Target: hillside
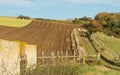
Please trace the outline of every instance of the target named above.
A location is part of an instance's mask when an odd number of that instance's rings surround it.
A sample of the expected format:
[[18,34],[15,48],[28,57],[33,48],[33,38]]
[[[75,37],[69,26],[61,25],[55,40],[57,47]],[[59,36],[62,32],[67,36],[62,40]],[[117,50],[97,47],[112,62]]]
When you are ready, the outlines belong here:
[[[37,55],[38,57],[41,56],[43,51],[45,52],[45,55],[50,55],[50,54],[53,50],[54,52],[61,51],[68,51],[71,55],[72,51],[71,44],[72,46],[71,39],[71,32],[72,32],[74,28],[79,28],[80,26],[73,24],[60,23],[60,22],[49,21],[35,20],[30,23],[30,20],[23,20],[12,18],[7,18],[3,17],[0,19],[4,20],[4,23],[6,25],[0,26],[0,39],[15,40],[19,40],[25,42],[27,42],[29,44],[36,44],[37,46]],[[97,44],[98,43],[102,44],[101,47],[104,46],[106,50],[107,51],[115,57],[112,58],[119,56],[120,52],[120,39],[114,38],[116,37],[112,37],[102,34],[104,33],[96,33],[91,36],[97,40]],[[89,74],[94,74],[98,73],[98,75],[101,75],[110,74],[107,72],[111,71],[113,75],[116,74],[120,73],[119,72],[105,67],[105,66],[86,66],[79,67],[69,66],[71,69],[71,70],[75,69],[74,71],[69,71],[69,69],[65,70],[68,72],[70,72],[69,75],[72,72],[79,71],[79,73],[84,75]],[[87,37],[80,37],[78,38],[82,40],[84,46],[85,46],[87,50],[85,51],[90,52],[92,52],[89,54],[93,54],[97,53],[93,51],[95,51]],[[105,71],[102,71],[102,67],[104,70],[104,68],[108,70]],[[65,72],[61,69],[64,67],[62,67],[59,69],[63,72]],[[22,26],[20,23],[22,20]],[[27,23],[29,22],[29,24],[28,25],[24,25],[27,24]],[[84,69],[79,69],[81,68],[83,68]],[[0,22],[2,24],[3,22]],[[11,24],[8,23],[11,22]],[[18,22],[20,24],[17,24]],[[105,62],[104,62],[105,64],[107,63]],[[68,65],[64,66],[65,67]],[[100,67],[101,69],[98,68]],[[54,68],[54,66],[52,67]],[[57,67],[56,65],[55,67]],[[76,69],[77,67],[78,69]],[[54,70],[56,69],[52,69]],[[7,22],[8,21],[10,22]],[[16,22],[17,20],[17,23]],[[79,37],[79,34],[78,35]],[[9,35],[11,36],[8,36]],[[87,69],[88,68],[90,69]]]

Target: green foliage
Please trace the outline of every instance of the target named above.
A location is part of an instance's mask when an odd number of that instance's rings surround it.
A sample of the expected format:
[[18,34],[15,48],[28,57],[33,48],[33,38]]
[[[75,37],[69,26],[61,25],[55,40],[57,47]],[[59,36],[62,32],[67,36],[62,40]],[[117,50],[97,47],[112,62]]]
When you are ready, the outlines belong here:
[[95,16],[95,20],[97,20],[103,27],[106,32],[105,33],[109,34],[107,35],[117,36],[115,37],[120,37],[120,13],[110,13],[102,12],[104,13],[100,13]]
[[30,17],[29,16],[25,16],[21,15],[16,18],[21,19],[30,19]]
[[79,18],[75,18],[73,21],[74,24],[78,24],[83,25],[89,24],[92,19],[92,18],[84,16],[85,17]]
[[81,66],[81,69],[79,71],[80,74],[85,73],[93,72],[97,70],[93,67],[95,66]]
[[35,69],[32,73],[34,75],[78,75],[79,70],[78,72],[79,68],[80,69],[79,65],[80,66],[79,64],[66,64],[58,63],[56,64],[52,65],[54,64],[49,65],[45,65],[44,68],[40,66]]
[[90,17],[85,16],[81,18],[79,18],[79,20],[88,21],[92,21],[92,18]]
[[[64,65],[59,63],[59,64],[55,64],[55,65],[44,66],[44,69],[39,69],[37,68],[35,69],[34,75],[79,75],[79,73],[86,73],[86,72],[90,72],[91,70],[89,71],[87,68],[84,68],[80,70],[81,67],[80,67],[81,65],[78,65],[78,64],[73,64],[73,65],[72,64],[66,64],[66,65],[65,64]],[[38,74],[37,72],[39,72]],[[41,70],[41,71],[40,70]],[[80,70],[80,71],[79,70]]]
[[86,65],[74,64],[61,64],[63,63],[59,64],[61,63],[57,64],[59,63],[52,65],[45,65],[44,67],[40,67],[40,66],[36,68],[33,72],[28,73],[28,75],[97,75],[95,74],[100,75],[116,75],[120,73],[119,71],[112,70],[107,68],[103,66],[90,66]]
[[79,19],[77,18],[76,17],[73,21],[73,23],[78,24],[79,24]]
[[88,29],[90,33],[90,34],[94,33],[98,31],[102,31],[102,29],[103,29],[101,24],[95,20],[91,21],[92,22],[88,25]]

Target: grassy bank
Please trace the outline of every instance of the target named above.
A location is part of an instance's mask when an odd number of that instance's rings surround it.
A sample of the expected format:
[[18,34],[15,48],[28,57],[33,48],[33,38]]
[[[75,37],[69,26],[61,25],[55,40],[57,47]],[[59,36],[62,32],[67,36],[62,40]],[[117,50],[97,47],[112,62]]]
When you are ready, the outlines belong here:
[[111,52],[113,52],[111,53],[116,55],[116,54],[120,55],[120,39],[110,36],[104,35],[106,34],[100,33],[99,32],[94,34],[93,33],[94,38],[98,41],[97,42],[102,44],[105,48]]
[[98,32],[94,34],[93,34],[91,38],[92,38],[94,44],[98,51],[102,53],[102,57],[105,62],[108,62],[105,64],[109,67],[120,70],[120,39],[114,37],[108,36],[102,33]]
[[27,25],[32,21],[30,20],[25,20],[13,18],[7,17],[0,17],[0,25],[5,26],[18,27],[22,27]]

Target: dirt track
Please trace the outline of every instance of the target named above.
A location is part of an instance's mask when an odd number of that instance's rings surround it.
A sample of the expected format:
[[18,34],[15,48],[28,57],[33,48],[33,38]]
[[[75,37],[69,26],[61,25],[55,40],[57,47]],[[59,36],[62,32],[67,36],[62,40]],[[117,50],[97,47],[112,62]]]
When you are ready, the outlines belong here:
[[24,27],[21,28],[9,27],[0,26],[0,39],[15,40],[25,41],[26,42],[30,44],[36,44],[38,47],[38,56],[41,55],[41,51],[43,50],[46,52],[44,53],[50,54],[48,53],[52,51],[52,50],[56,51],[60,50],[59,51],[63,50],[64,51],[69,50],[67,51],[71,51],[71,41],[70,36],[71,30],[76,26],[72,25],[69,25],[52,22],[40,21],[34,21],[32,22],[28,25]]

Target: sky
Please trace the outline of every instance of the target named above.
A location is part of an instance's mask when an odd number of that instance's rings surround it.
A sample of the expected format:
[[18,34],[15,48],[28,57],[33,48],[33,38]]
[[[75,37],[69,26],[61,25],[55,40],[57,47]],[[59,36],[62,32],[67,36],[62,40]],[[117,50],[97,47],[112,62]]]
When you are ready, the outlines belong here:
[[33,18],[42,18],[59,19],[70,19],[68,18],[72,19],[76,17],[81,18],[79,17],[88,16],[93,18],[97,13],[104,12],[120,12],[120,0],[1,0],[0,3],[0,16],[17,16],[22,15],[29,16]]

